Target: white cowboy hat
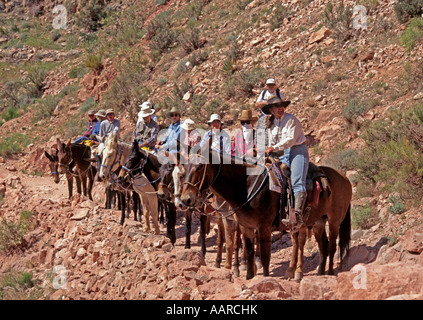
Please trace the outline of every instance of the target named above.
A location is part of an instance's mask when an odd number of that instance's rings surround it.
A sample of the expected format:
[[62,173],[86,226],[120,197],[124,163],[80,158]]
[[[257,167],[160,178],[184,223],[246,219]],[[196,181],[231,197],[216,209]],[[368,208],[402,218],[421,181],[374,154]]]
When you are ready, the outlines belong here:
[[181,125],[181,128],[188,131],[188,130],[192,130],[195,129],[194,122],[194,121],[190,119],[186,119]]
[[275,79],[271,78],[269,79],[267,79],[266,84],[266,85],[269,84],[276,84]]
[[141,105],[138,106],[142,109],[143,107],[147,107],[145,106],[152,108],[152,103],[148,101],[143,102]]
[[210,117],[210,121],[209,119],[208,123],[212,123],[214,120],[218,120],[219,121],[223,124],[223,122],[220,115],[218,114],[212,114]]
[[142,107],[140,112],[138,114],[139,117],[146,117],[152,115],[155,111],[155,110],[148,106],[143,106],[145,107]]

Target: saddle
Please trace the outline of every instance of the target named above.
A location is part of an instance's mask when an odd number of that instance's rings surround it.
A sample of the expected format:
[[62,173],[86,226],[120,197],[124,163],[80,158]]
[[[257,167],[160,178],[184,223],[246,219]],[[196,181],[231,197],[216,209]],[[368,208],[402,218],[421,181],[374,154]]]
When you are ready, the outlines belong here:
[[[271,161],[270,177],[269,186],[270,190],[280,193],[280,209],[278,213],[278,221],[285,218],[287,214],[289,219],[293,224],[296,220],[294,207],[294,198],[292,191],[290,176],[290,169],[286,164],[282,163],[277,159],[269,158]],[[330,196],[331,192],[327,177],[321,168],[310,162],[307,174],[306,183],[306,187],[307,195],[306,204],[303,211],[303,220],[306,222],[312,207],[317,207],[321,196],[325,191]],[[285,208],[289,201],[290,211],[286,212]]]

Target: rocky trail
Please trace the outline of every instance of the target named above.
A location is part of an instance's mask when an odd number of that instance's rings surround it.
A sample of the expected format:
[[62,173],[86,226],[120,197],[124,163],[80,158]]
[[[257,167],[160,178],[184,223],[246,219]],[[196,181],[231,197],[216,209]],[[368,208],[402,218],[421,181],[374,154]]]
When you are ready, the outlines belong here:
[[[319,254],[313,237],[309,239],[305,248],[305,278],[299,283],[284,277],[291,253],[291,242],[288,234],[274,233],[273,239],[270,277],[263,277],[260,268],[254,280],[245,281],[245,271],[241,271],[241,277],[235,277],[230,270],[215,268],[217,228],[214,223],[206,240],[207,246],[206,258],[202,257],[197,241],[199,234],[199,218],[193,218],[192,249],[185,249],[185,232],[183,212],[178,212],[177,239],[174,247],[165,236],[166,228],[161,225],[161,235],[146,234],[143,230],[144,222],[135,222],[132,216],[126,221],[123,227],[119,225],[120,211],[103,209],[103,186],[97,183],[94,188],[94,202],[79,194],[68,200],[66,181],[55,184],[49,176],[30,176],[17,169],[19,162],[0,163],[0,183],[4,197],[0,211],[1,217],[17,220],[22,209],[31,211],[36,222],[33,230],[25,236],[25,247],[0,256],[0,269],[3,274],[11,270],[31,271],[43,291],[42,299],[155,299],[173,300],[194,299],[200,300],[315,299],[423,299],[423,278],[422,225],[410,229],[395,246],[389,246],[379,232],[388,226],[378,226],[372,230],[354,230],[350,256],[345,262],[344,271],[335,276],[316,276]],[[419,217],[420,211],[409,212],[403,221],[391,221],[391,227],[402,228],[398,223],[414,223]]]

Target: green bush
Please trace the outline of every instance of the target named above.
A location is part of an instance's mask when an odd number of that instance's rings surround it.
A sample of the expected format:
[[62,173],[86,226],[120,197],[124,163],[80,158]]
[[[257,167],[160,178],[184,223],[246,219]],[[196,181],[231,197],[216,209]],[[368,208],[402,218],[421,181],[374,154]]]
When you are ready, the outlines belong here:
[[29,145],[31,141],[30,137],[29,137],[24,134],[20,133],[16,133],[1,139],[0,144],[0,156],[5,157],[9,157],[12,155],[22,151],[22,149]]
[[376,214],[375,210],[371,204],[367,203],[366,205],[362,206],[357,206],[352,208],[352,224],[355,229],[368,229],[374,225],[375,225],[375,218]]
[[86,58],[85,62],[85,66],[90,69],[95,70],[97,71],[102,69],[103,67],[102,58],[102,54],[98,54],[100,55],[90,55]]
[[395,12],[397,19],[401,22],[405,22],[409,20],[410,18],[421,15],[423,12],[423,1],[421,0],[398,0],[396,4],[395,5]]
[[266,71],[260,67],[256,67],[250,70],[243,70],[235,73],[231,76],[227,77],[224,82],[224,89],[228,97],[235,98],[242,98],[249,97],[253,95],[253,89],[264,79],[266,75]]
[[423,37],[423,18],[417,17],[412,19],[407,27],[401,36],[401,41],[404,46],[409,50],[413,49],[417,41],[420,41]]
[[19,222],[15,223],[11,221],[7,221],[4,217],[0,224],[0,251],[7,252],[25,245],[25,236],[27,231],[31,230],[34,225],[34,223],[31,211],[25,210],[21,212]]

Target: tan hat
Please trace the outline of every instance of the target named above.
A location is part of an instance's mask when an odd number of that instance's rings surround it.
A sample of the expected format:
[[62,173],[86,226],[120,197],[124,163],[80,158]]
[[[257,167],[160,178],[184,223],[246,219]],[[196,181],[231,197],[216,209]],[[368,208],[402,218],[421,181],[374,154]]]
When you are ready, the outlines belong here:
[[189,119],[187,119],[181,124],[181,128],[188,131],[189,130],[193,130],[195,129],[194,122],[194,121],[188,118]]
[[174,107],[172,107],[172,108],[169,112],[168,111],[166,115],[169,119],[170,118],[170,114],[175,113],[179,114],[180,117],[181,115],[181,113],[178,108]]
[[111,109],[107,109],[106,111],[106,115],[112,113],[114,114],[116,112],[114,110],[110,108]]
[[269,79],[268,80],[267,78],[266,85],[272,84],[276,84],[275,79],[271,78]]
[[218,114],[212,114],[210,117],[210,121],[209,119],[208,123],[212,123],[213,121],[217,120],[221,122],[223,125],[223,122],[220,115]]
[[145,105],[147,106],[142,107],[140,113],[139,111],[138,116],[143,118],[151,115],[156,111],[150,107],[152,106]]
[[250,110],[241,110],[241,114],[239,118],[240,121],[255,121],[259,119],[257,117],[253,117],[252,111]]
[[95,115],[95,111],[94,110],[90,110],[86,113],[89,115]]
[[94,115],[102,117],[106,117],[106,110],[102,109],[101,109]]

